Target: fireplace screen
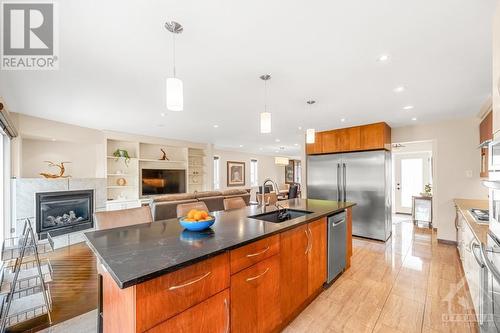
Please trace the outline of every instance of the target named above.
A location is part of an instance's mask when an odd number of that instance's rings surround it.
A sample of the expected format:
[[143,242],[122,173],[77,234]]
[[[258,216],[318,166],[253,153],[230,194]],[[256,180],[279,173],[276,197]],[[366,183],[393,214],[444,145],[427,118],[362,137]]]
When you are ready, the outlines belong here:
[[80,191],[68,191],[44,193],[37,193],[36,198],[37,214],[36,218],[37,222],[37,232],[41,238],[45,238],[47,232],[51,232],[51,236],[55,236],[86,229],[93,227],[93,190],[84,190]]

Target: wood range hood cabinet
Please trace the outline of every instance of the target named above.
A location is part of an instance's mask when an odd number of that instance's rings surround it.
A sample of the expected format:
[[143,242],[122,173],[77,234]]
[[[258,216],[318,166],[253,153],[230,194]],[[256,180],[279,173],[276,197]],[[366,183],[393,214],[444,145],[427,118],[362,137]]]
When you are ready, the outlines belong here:
[[387,150],[391,150],[391,128],[384,122],[326,131],[316,133],[315,143],[311,144],[306,144],[306,153],[309,155],[319,154],[336,153],[360,151],[379,150],[383,149]]

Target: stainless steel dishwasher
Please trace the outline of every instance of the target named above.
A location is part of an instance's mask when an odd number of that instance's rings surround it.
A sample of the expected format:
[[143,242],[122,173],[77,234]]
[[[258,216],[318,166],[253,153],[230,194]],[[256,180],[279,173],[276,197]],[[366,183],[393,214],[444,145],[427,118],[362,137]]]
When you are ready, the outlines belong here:
[[346,219],[346,213],[344,210],[343,212],[332,215],[328,217],[328,271],[327,284],[329,284],[346,268],[346,240],[347,236]]

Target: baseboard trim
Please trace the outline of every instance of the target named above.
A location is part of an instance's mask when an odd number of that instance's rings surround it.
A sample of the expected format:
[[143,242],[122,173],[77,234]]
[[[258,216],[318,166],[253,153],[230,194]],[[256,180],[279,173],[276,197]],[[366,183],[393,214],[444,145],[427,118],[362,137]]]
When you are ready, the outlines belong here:
[[457,242],[455,241],[441,239],[437,239],[437,242],[441,244],[452,245],[453,245],[457,246]]

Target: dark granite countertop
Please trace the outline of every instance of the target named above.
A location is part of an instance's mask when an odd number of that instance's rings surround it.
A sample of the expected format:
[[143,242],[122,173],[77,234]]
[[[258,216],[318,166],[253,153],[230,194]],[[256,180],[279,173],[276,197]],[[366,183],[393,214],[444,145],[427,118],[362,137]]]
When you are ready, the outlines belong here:
[[[155,222],[148,224],[143,224],[85,233],[87,243],[113,278],[120,288],[126,288],[224,252],[263,238],[345,209],[354,205],[354,203],[304,199],[294,199],[278,202],[285,207],[314,212],[310,214],[280,223],[266,222],[246,217],[262,213],[262,206],[251,206],[237,210],[212,212],[216,218],[216,222],[208,231],[198,232],[185,231],[176,219]],[[275,210],[275,206],[267,206],[266,212]]]

